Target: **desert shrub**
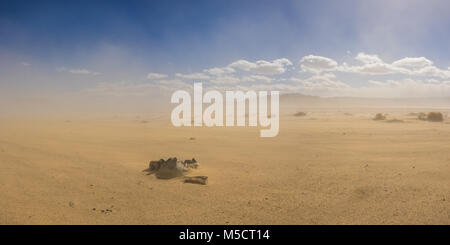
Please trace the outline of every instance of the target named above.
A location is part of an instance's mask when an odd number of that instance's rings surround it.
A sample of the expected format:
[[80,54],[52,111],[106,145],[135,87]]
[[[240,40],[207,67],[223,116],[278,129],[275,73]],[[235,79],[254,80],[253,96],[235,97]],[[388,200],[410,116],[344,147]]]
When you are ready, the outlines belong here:
[[299,117],[302,116],[306,116],[306,113],[304,112],[298,112],[293,115]]
[[385,120],[386,119],[386,115],[381,113],[377,113],[373,119],[374,120]]
[[429,112],[427,116],[427,120],[429,121],[436,122],[442,122],[444,119],[443,114],[439,112]]

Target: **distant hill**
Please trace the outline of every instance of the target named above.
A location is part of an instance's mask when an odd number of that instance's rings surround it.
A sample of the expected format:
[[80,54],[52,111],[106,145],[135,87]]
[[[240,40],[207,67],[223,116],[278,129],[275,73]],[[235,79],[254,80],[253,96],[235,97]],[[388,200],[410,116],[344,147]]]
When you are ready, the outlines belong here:
[[289,94],[284,94],[280,95],[280,106],[286,109],[293,108],[291,109],[306,108],[334,108],[339,107],[362,108],[367,107],[371,108],[382,107],[407,108],[450,108],[450,97],[442,98],[368,98],[346,97],[325,97],[313,96],[296,93],[291,93]]

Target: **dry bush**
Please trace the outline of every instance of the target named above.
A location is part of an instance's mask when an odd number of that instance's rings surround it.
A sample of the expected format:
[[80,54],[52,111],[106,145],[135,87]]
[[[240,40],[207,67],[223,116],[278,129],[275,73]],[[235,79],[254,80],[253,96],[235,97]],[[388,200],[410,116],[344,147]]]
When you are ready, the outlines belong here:
[[439,112],[429,112],[427,116],[427,120],[429,121],[436,122],[442,122],[444,119],[443,114]]
[[304,112],[298,112],[294,114],[294,116],[301,117],[302,116],[306,116],[306,113]]
[[373,119],[374,120],[385,120],[386,118],[386,114],[378,113],[377,113]]

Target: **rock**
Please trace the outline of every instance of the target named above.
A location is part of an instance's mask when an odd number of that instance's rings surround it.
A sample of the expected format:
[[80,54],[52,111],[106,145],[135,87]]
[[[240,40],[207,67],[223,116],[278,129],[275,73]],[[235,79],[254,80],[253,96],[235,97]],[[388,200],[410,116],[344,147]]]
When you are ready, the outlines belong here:
[[190,169],[194,169],[198,168],[199,164],[197,160],[193,157],[191,160],[187,160],[183,161],[179,160],[175,157],[166,160],[162,159],[155,161],[149,161],[149,168],[145,170],[149,174],[155,174],[157,178],[162,179],[168,179],[177,177],[182,176],[187,173]]
[[192,177],[185,177],[184,182],[187,183],[192,183],[206,185],[208,182],[208,177],[206,176],[194,176]]
[[192,157],[192,160],[185,160],[183,163],[183,165],[187,168],[194,168],[194,169],[198,168],[199,164],[194,157],[193,159]]
[[150,161],[149,164],[149,169],[147,170],[152,171],[158,171],[163,163],[165,162],[163,161],[165,160],[161,159],[158,161]]
[[183,163],[175,158],[170,158],[166,161],[165,161],[161,164],[160,165],[159,169],[156,173],[156,177],[162,179],[168,179],[181,176],[185,174],[188,170]]
[[72,201],[70,201],[69,204],[69,206],[73,208],[75,205],[76,204]]

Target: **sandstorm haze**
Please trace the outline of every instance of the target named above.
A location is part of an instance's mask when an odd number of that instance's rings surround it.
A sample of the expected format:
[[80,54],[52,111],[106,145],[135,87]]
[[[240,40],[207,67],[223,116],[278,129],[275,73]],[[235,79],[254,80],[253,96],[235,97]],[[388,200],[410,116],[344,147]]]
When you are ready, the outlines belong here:
[[[102,1],[17,1],[0,2],[0,194],[0,224],[450,224],[450,156],[448,152],[450,141],[450,1]],[[279,134],[270,138],[259,138],[260,127],[174,127],[170,121],[172,92],[183,89],[192,94],[193,83],[202,83],[203,91],[280,91],[279,124]],[[208,176],[208,185],[184,183],[181,177],[163,180],[148,172],[150,162],[174,157],[185,160],[196,159],[201,164],[188,175]]]
[[167,104],[172,91],[192,87],[193,82],[203,82],[205,89],[232,90],[269,90],[327,97],[448,98],[450,83],[450,69],[447,25],[449,18],[447,11],[449,7],[447,1],[370,1],[364,4],[353,1],[308,3],[300,1],[288,1],[283,3],[246,1],[232,4],[202,1],[195,4],[138,2],[131,4],[115,1],[105,4],[97,2],[67,3],[47,2],[32,3],[20,1],[14,4],[7,1],[2,4],[0,22],[0,55],[2,112],[27,113],[31,111],[46,113],[68,113],[130,111],[142,112],[161,111],[153,103]]

